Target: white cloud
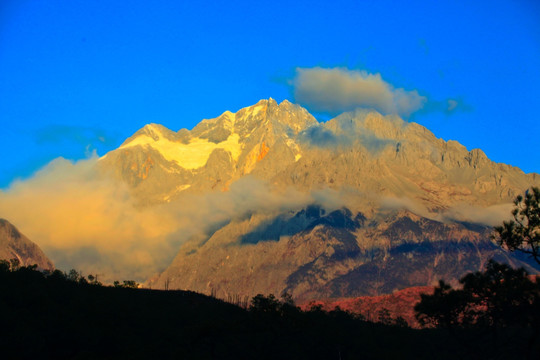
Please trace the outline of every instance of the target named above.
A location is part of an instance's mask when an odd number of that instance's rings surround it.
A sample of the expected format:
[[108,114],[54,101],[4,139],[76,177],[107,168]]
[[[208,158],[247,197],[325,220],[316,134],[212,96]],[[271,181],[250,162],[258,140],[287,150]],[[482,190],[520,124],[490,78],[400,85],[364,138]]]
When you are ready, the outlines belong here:
[[418,94],[416,90],[408,91],[401,88],[396,88],[383,80],[380,74],[371,74],[364,71],[349,70],[342,68],[326,68],[317,67],[313,68],[296,68],[296,75],[293,81],[295,101],[304,105],[315,111],[333,113],[339,113],[361,107],[374,109],[384,114],[396,114],[407,116],[423,107],[426,102],[427,98]]
[[329,189],[318,190],[306,194],[290,188],[279,191],[271,187],[267,182],[247,176],[232,184],[228,192],[215,192],[199,195],[187,195],[175,202],[149,207],[138,206],[126,185],[99,175],[94,166],[98,160],[95,156],[89,159],[73,162],[60,158],[53,161],[28,180],[15,182],[5,191],[0,191],[0,215],[14,224],[23,233],[40,246],[59,268],[66,270],[73,268],[81,270],[86,274],[99,274],[103,281],[130,279],[142,281],[169,265],[183,243],[191,239],[204,239],[207,233],[232,219],[243,218],[257,212],[272,213],[299,209],[315,202],[329,209],[342,206],[341,195]]
[[507,203],[505,204],[500,204],[482,208],[465,204],[459,204],[447,210],[444,214],[446,217],[452,220],[472,222],[492,226],[501,225],[503,221],[511,220],[511,212],[514,207],[513,203]]
[[[126,185],[100,176],[94,167],[98,159],[94,157],[74,163],[61,158],[52,162],[30,179],[13,183],[7,191],[0,191],[0,216],[12,222],[22,232],[39,245],[63,271],[72,268],[99,275],[104,281],[131,279],[142,281],[169,265],[183,243],[191,239],[204,239],[206,235],[232,219],[243,219],[254,213],[276,214],[291,210],[298,210],[310,204],[318,204],[329,210],[344,206],[353,209],[358,208],[371,196],[352,189],[334,190],[326,188],[305,193],[289,188],[278,190],[267,182],[248,176],[232,184],[227,192],[214,192],[198,195],[187,195],[175,202],[149,207],[138,206]],[[405,208],[419,215],[443,221],[453,220],[468,221],[493,225],[508,217],[511,205],[498,205],[483,209],[465,205],[456,206],[442,213],[431,213],[424,205],[405,198],[386,198],[381,201],[382,208]]]
[[157,265],[168,249],[163,239],[175,230],[176,226],[172,217],[161,210],[153,211],[137,208],[126,186],[100,177],[96,173],[94,165],[98,159],[94,157],[74,163],[62,158],[54,160],[30,179],[13,183],[7,191],[0,191],[0,214],[11,222],[33,241],[37,243],[56,264],[64,270],[75,268],[87,273],[114,274],[120,278],[134,278],[138,280],[145,276],[147,271],[157,271]]
[[390,197],[386,197],[381,200],[381,209],[406,209],[418,215],[434,220],[444,222],[452,222],[456,221],[463,222],[467,222],[491,226],[501,225],[503,221],[511,219],[511,211],[513,207],[513,203],[506,203],[493,205],[485,207],[474,206],[469,204],[456,204],[441,212],[432,212],[424,205],[417,201],[404,197],[400,198]]

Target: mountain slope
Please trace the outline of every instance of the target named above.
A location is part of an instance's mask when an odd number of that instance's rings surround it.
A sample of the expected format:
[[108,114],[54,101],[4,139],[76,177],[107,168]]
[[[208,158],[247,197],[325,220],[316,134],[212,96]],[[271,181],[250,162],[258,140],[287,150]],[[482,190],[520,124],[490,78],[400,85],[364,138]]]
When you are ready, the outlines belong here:
[[343,114],[325,123],[319,123],[303,108],[285,101],[279,105],[271,98],[240,110],[236,113],[226,112],[217,118],[203,121],[191,131],[184,129],[174,132],[155,124],[147,125],[125,141],[120,148],[107,154],[100,162],[100,168],[131,185],[134,193],[143,202],[171,202],[187,193],[199,193],[215,190],[227,190],[231,183],[245,175],[250,174],[283,187],[292,186],[303,191],[324,187],[336,189],[348,187],[383,196],[408,197],[425,205],[431,209],[439,210],[458,203],[486,206],[510,201],[531,184],[540,184],[538,174],[524,174],[519,168],[491,162],[479,148],[469,151],[457,142],[438,139],[427,129],[415,123],[408,123],[395,116],[383,116],[375,112],[359,111]]
[[14,226],[5,219],[0,219],[0,259],[9,260],[14,258],[18,259],[21,265],[27,266],[36,264],[41,269],[51,270],[54,269],[54,264],[50,261],[39,247],[25,236]]
[[[206,233],[182,244],[175,259],[165,271],[149,280],[147,286],[187,289],[223,296],[289,292],[301,300],[382,294],[405,287],[430,285],[441,278],[453,282],[467,272],[481,269],[490,257],[535,271],[534,265],[506,253],[491,242],[489,225],[496,224],[509,215],[511,200],[530,186],[540,186],[540,177],[536,174],[525,174],[518,168],[492,162],[479,148],[469,151],[457,142],[439,139],[423,126],[405,122],[397,116],[384,116],[372,111],[356,111],[343,114],[325,123],[320,123],[303,108],[285,101],[279,104],[269,98],[235,113],[227,112],[214,119],[204,120],[191,131],[184,129],[174,132],[155,124],[145,126],[99,162],[100,171],[127,183],[141,206],[166,203],[197,207],[207,205],[199,196],[212,196],[229,191],[231,185],[247,176],[267,186],[260,187],[275,197],[265,197],[266,201],[278,202],[295,194],[305,194],[302,201],[238,211],[229,215],[227,221],[206,224]],[[247,188],[232,195],[248,198],[260,198]]]
[[321,208],[309,207],[301,211],[272,218],[255,215],[243,221],[234,221],[215,232],[207,241],[197,247],[189,243],[184,246],[172,263],[163,273],[147,282],[153,288],[163,288],[165,283],[171,288],[189,289],[204,293],[213,293],[223,297],[288,292],[300,301],[315,299],[350,297],[386,294],[402,288],[436,284],[440,278],[454,284],[465,273],[481,269],[490,258],[517,266],[524,266],[536,274],[534,266],[507,254],[490,241],[488,227],[453,223],[447,224],[417,216],[407,211],[381,215],[367,220],[361,213],[353,214],[349,209],[342,209],[327,213]]
[[175,133],[159,125],[153,124],[147,125],[125,141],[120,148],[107,154],[100,160],[100,169],[113,175],[131,185],[134,193],[142,203],[154,203],[175,201],[182,193],[199,193],[212,190],[227,190],[232,182],[249,173],[270,153],[275,156],[270,162],[279,167],[295,162],[302,156],[295,139],[299,132],[317,122],[305,109],[285,101],[278,106],[274,99],[260,101],[254,105],[234,113],[227,111],[217,118],[203,121],[190,131],[183,129]]

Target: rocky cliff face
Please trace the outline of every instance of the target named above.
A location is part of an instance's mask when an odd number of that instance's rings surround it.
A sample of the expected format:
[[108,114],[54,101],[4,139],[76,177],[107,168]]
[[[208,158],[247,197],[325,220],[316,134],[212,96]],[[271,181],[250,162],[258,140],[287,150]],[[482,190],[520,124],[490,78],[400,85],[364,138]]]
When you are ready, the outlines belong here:
[[441,210],[458,203],[485,206],[511,201],[514,197],[532,184],[540,184],[538,174],[525,174],[518,168],[490,161],[480,149],[468,150],[457,142],[438,139],[429,130],[415,123],[408,123],[395,116],[384,116],[375,112],[359,111],[343,114],[325,123],[319,123],[303,108],[285,101],[279,105],[271,98],[233,113],[227,111],[215,119],[204,120],[191,131],[184,129],[174,132],[156,124],[147,125],[125,141],[120,148],[107,154],[100,160],[100,169],[128,183],[141,203],[155,203],[175,201],[187,193],[201,193],[215,190],[226,191],[232,182],[248,173],[282,187],[292,186],[303,191],[324,187],[339,189],[348,187],[379,196],[407,197],[422,203],[432,210]]
[[213,293],[223,297],[289,292],[299,301],[314,299],[334,298],[386,294],[402,288],[435,284],[442,279],[454,284],[465,273],[481,269],[490,258],[517,266],[524,266],[533,272],[537,272],[534,267],[504,252],[488,240],[490,232],[488,227],[464,223],[444,223],[424,218],[404,210],[367,219],[362,213],[353,213],[346,208],[326,213],[323,208],[309,207],[296,213],[282,214],[276,217],[253,216],[243,221],[234,221],[215,232],[206,242],[195,248],[189,243],[184,246],[167,270],[149,281],[148,285],[154,288],[162,288],[166,283],[168,288],[190,289],[205,293]]
[[18,229],[6,220],[0,218],[0,259],[10,260],[15,258],[19,260],[20,264],[26,266],[36,264],[41,270],[53,270],[54,266],[39,247],[18,231]]
[[406,287],[430,285],[442,278],[452,282],[468,271],[479,270],[491,257],[517,265],[530,266],[500,249],[489,240],[490,228],[485,226],[501,220],[493,218],[494,209],[508,211],[504,206],[529,187],[540,185],[538,174],[524,174],[519,168],[491,162],[479,148],[469,151],[457,142],[438,139],[429,130],[415,123],[408,123],[395,116],[383,116],[375,112],[359,111],[343,114],[325,123],[320,123],[303,108],[285,101],[279,104],[270,98],[234,113],[227,111],[217,118],[203,121],[193,129],[174,132],[154,123],[146,126],[99,161],[100,170],[126,182],[142,206],[192,201],[192,195],[227,192],[231,184],[247,175],[269,184],[269,191],[293,190],[304,194],[322,190],[335,197],[335,201],[318,201],[295,208],[273,208],[272,212],[254,211],[231,219],[217,228],[211,228],[204,238],[184,243],[170,266],[162,273],[149,280],[147,286],[187,289],[226,296],[290,292],[299,300],[382,294]]
[[232,182],[256,169],[260,172],[273,173],[289,164],[296,162],[301,156],[299,145],[296,140],[300,132],[317,122],[305,109],[285,101],[278,105],[274,99],[260,101],[256,104],[234,113],[227,111],[215,119],[204,120],[190,131],[182,129],[176,133],[156,124],[147,125],[125,141],[120,148],[107,154],[100,162],[100,169],[113,175],[131,185],[134,193],[143,204],[175,201],[187,193],[200,193],[215,190],[226,191]]

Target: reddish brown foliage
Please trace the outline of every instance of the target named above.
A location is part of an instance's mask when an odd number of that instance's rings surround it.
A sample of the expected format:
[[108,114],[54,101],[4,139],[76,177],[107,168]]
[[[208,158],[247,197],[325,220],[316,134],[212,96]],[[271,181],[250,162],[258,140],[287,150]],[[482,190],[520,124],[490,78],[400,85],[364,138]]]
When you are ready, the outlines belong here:
[[415,317],[414,307],[420,300],[420,294],[432,293],[434,288],[431,286],[423,286],[419,287],[412,287],[397,291],[392,294],[376,296],[365,296],[353,298],[330,299],[313,301],[299,305],[304,310],[308,310],[314,305],[321,305],[323,310],[329,311],[334,309],[339,306],[340,309],[364,316],[367,320],[375,322],[379,321],[379,312],[384,309],[387,309],[391,318],[395,319],[401,316],[412,328],[419,328],[420,326]]

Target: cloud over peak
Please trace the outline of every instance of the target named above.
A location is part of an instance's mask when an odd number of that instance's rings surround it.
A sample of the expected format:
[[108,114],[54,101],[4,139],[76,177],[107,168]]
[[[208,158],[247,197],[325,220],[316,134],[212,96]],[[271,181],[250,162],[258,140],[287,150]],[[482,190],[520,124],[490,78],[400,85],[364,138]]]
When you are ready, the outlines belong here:
[[403,116],[407,116],[423,107],[426,102],[427,98],[419,94],[416,90],[408,91],[401,88],[396,88],[383,80],[380,74],[371,74],[365,71],[351,70],[343,68],[327,68],[315,67],[313,68],[297,68],[295,77],[293,81],[294,94],[296,102],[305,105],[314,111],[335,114],[361,107],[366,108],[372,108],[384,114],[397,114]]

